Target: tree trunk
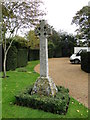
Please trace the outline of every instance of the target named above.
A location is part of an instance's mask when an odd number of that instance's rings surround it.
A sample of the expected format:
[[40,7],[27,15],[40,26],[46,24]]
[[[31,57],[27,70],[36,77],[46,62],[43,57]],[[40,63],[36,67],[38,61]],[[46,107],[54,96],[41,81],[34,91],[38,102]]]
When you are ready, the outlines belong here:
[[7,55],[8,54],[4,53],[4,58],[3,69],[4,67],[3,77],[6,78],[6,59]]
[[6,46],[6,37],[5,39],[4,52],[4,59],[3,68],[4,72],[3,73],[3,77],[6,78],[6,66],[7,54],[12,44],[13,40],[11,41],[9,46],[8,47],[7,49]]

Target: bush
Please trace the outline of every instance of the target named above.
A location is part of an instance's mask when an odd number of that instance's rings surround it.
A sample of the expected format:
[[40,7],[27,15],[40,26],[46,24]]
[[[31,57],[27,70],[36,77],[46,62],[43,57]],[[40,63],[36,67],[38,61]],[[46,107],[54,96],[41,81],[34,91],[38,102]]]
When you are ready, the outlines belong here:
[[7,59],[6,64],[7,62],[6,66],[7,64],[6,69],[9,70],[15,70],[17,66],[17,48],[14,46],[12,46],[9,50],[7,55]]
[[54,49],[55,47],[53,43],[51,42],[49,42],[48,45],[48,56],[49,58],[53,58],[54,54]]
[[15,38],[11,38],[14,39],[13,44],[13,45],[17,47],[17,49],[21,49],[19,48],[23,49],[21,48],[27,48],[27,44],[28,42],[24,37],[18,36],[13,37]]
[[16,104],[24,106],[33,107],[31,108],[39,109],[43,110],[47,112],[50,112],[58,114],[66,114],[69,103],[69,99],[70,100],[68,92],[69,92],[68,89],[63,88],[65,87],[56,87],[58,88],[58,92],[55,97],[51,97],[45,96],[43,94],[43,96],[36,94],[31,95],[31,92],[33,87],[32,86],[30,87],[24,91],[23,91],[18,95],[14,96],[16,97]]
[[28,50],[26,49],[18,49],[17,56],[17,67],[23,67],[27,65],[28,59]]
[[54,57],[57,58],[62,57],[62,50],[61,46],[57,46],[59,47],[55,48]]
[[81,55],[81,69],[86,72],[89,73],[90,73],[90,52],[83,52]]
[[[16,37],[8,39],[6,40],[8,41],[6,46],[8,47],[9,43],[9,40],[10,42],[13,38],[14,40],[11,47],[10,48],[7,55],[6,68],[7,72],[9,70],[14,70],[18,67],[22,67],[27,65],[28,59],[28,52],[26,46],[27,48],[27,42],[24,38],[17,36]],[[3,68],[4,56],[4,50],[2,46],[0,46],[2,56],[2,60],[1,58],[0,61],[2,66],[0,66],[0,72],[2,70],[3,72]]]
[[22,67],[23,68],[19,68],[18,71],[19,72],[27,72],[27,70],[26,69]]
[[28,55],[28,60],[30,61],[35,60],[39,60],[39,49],[30,49]]
[[2,45],[0,45],[0,73],[2,71],[3,65],[2,63],[3,59],[3,52]]

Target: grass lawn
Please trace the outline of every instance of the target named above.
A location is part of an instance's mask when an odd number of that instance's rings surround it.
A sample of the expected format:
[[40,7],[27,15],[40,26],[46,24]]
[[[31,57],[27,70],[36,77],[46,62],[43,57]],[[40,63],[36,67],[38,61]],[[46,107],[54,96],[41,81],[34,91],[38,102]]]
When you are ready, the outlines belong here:
[[[34,72],[34,69],[35,65],[39,63],[39,61],[31,61],[33,62],[29,62],[27,66],[24,68],[28,71],[26,72],[18,72],[19,68],[18,68],[14,71],[8,71],[7,74],[9,77],[5,79],[2,79],[2,117],[5,118],[84,118],[84,120],[88,117],[88,111],[90,111],[90,110],[77,101],[71,97],[68,111],[66,115],[62,115],[54,114],[46,112],[40,110],[34,109],[29,108],[15,105],[13,104],[15,101],[15,97],[14,97],[18,92],[34,83],[39,75],[38,73]],[[1,81],[1,77],[0,79]]]

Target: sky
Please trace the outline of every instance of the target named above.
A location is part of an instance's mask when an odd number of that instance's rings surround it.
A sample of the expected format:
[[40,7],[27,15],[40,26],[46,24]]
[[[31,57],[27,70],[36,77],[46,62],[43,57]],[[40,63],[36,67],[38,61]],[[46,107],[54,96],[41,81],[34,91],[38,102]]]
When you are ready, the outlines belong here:
[[79,10],[83,8],[81,7],[88,5],[88,3],[90,0],[43,0],[44,4],[45,7],[47,12],[46,11],[47,15],[43,18],[45,18],[51,26],[53,26],[56,31],[62,30],[72,34],[77,34],[73,31],[75,31],[76,27],[75,23],[74,25],[71,25],[72,19],[75,15],[78,10],[79,12]]
[[[44,3],[45,4],[40,7],[41,10],[45,10],[46,14],[46,16],[42,17],[42,19],[46,19],[49,25],[53,26],[53,28],[57,31],[58,31],[62,30],[66,32],[74,35],[76,34],[75,30],[77,29],[75,24],[71,25],[72,20],[75,15],[77,12],[78,11],[83,8],[83,6],[89,5],[88,4],[90,1],[90,0],[42,0]],[[27,29],[23,30],[22,32],[21,28],[18,32],[18,33],[20,36],[24,36],[25,34],[26,33],[30,30]]]

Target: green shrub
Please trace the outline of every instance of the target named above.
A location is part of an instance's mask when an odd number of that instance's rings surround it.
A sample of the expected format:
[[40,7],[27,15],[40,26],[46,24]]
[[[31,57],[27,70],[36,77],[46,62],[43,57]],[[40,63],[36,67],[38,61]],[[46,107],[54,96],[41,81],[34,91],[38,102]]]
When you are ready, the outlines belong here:
[[39,60],[39,49],[30,49],[28,55],[28,60],[30,61],[35,60]]
[[7,65],[6,63],[7,67],[6,65],[7,70],[15,70],[17,66],[17,48],[14,46],[12,46],[9,50],[7,56],[7,62],[6,60]]
[[[8,39],[7,45],[6,45],[8,48],[9,44],[9,40],[10,42],[13,38],[14,40],[10,49],[9,50],[7,55],[6,68],[7,72],[9,70],[14,70],[18,67],[26,66],[28,61],[28,52],[26,46],[27,48],[27,42],[24,38],[17,36],[16,37]],[[1,59],[2,65],[2,70],[3,72],[3,68],[4,56],[4,50],[2,46],[0,46],[0,48],[2,51],[2,61]],[[1,69],[1,65],[0,67]]]
[[2,45],[0,45],[0,73],[3,69],[3,52]]
[[81,69],[86,72],[89,73],[90,73],[90,52],[83,52],[81,55]]
[[62,50],[61,46],[59,46],[55,48],[54,57],[57,58],[62,57]]
[[48,56],[49,58],[53,58],[54,54],[54,49],[55,47],[53,43],[51,42],[49,42],[48,45]]
[[16,97],[16,104],[24,106],[33,107],[31,108],[39,109],[43,110],[47,112],[51,112],[57,114],[66,114],[69,103],[70,97],[69,99],[69,94],[68,89],[66,89],[63,87],[56,87],[58,88],[58,92],[55,97],[50,97],[42,95],[43,96],[36,94],[31,95],[32,87],[32,86],[30,87],[24,91],[23,91],[18,95],[14,96]]
[[27,49],[23,48],[24,49],[20,49],[16,50],[18,49],[14,46],[12,46],[9,51],[7,55],[7,65],[6,63],[7,67],[6,65],[7,70],[14,70],[18,67],[23,67],[27,65],[28,59],[28,54]]
[[26,72],[28,71],[24,68],[22,67],[18,69],[18,72]]
[[28,41],[25,41],[27,40],[23,37],[19,36],[16,36],[11,39],[14,39],[13,44],[13,45],[17,47],[17,49],[21,49],[19,48],[23,49],[21,48],[27,48],[27,45]]
[[18,49],[17,58],[17,67],[23,67],[27,65],[28,59],[28,50],[26,49]]

